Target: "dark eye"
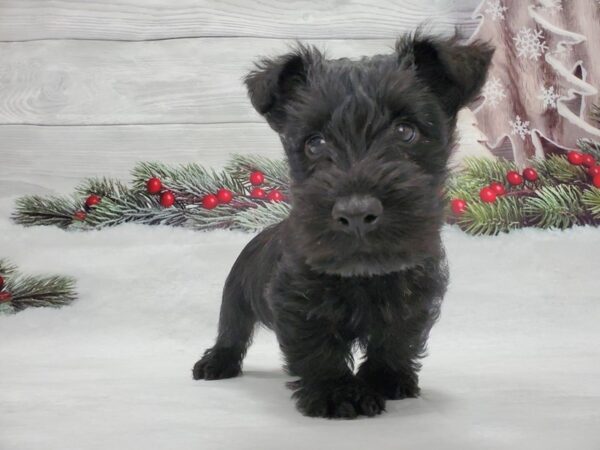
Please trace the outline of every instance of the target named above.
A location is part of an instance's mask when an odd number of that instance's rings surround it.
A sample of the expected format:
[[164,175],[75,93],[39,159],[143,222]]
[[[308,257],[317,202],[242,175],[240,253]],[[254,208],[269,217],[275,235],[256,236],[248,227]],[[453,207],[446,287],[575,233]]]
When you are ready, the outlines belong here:
[[401,140],[406,143],[412,143],[417,139],[418,135],[418,131],[414,126],[407,123],[403,123],[397,126],[396,130]]
[[322,135],[315,135],[308,138],[305,143],[305,152],[309,157],[314,158],[321,156],[324,151],[326,147],[326,142]]

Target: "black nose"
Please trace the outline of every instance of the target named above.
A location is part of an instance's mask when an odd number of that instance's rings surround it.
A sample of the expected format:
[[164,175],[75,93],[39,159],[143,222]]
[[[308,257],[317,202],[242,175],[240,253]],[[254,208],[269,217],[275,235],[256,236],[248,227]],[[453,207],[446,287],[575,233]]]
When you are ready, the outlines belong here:
[[379,219],[383,212],[383,207],[380,201],[376,198],[369,196],[353,196],[341,198],[337,200],[332,210],[332,216],[338,228],[361,236],[378,226]]

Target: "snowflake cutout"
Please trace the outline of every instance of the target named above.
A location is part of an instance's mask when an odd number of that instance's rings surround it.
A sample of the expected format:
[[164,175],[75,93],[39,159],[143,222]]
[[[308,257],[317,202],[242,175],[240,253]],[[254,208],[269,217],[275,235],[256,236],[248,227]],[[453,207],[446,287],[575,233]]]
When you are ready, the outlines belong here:
[[515,43],[517,51],[517,56],[520,58],[527,58],[537,61],[539,57],[547,51],[548,47],[543,38],[543,34],[541,30],[534,30],[524,26],[513,39]]
[[518,114],[515,121],[509,120],[510,128],[511,126],[511,135],[515,135],[515,134],[519,135],[523,141],[527,135],[531,134],[529,127],[530,121],[522,121]]
[[548,87],[541,87],[541,94],[537,97],[542,100],[544,108],[549,109],[556,109],[557,105],[557,100],[560,96],[556,90],[556,93],[553,85]]
[[495,77],[491,77],[485,85],[482,91],[482,95],[485,97],[485,103],[493,107],[496,107],[502,99],[506,98],[506,94],[501,83],[499,79]]
[[498,20],[505,20],[504,12],[508,10],[508,8],[502,5],[500,0],[489,0],[487,3],[488,7],[484,12],[492,17],[491,18],[494,22]]
[[556,14],[562,11],[563,7],[562,4],[562,0],[541,0],[539,1],[540,5],[540,8],[545,11],[551,14]]

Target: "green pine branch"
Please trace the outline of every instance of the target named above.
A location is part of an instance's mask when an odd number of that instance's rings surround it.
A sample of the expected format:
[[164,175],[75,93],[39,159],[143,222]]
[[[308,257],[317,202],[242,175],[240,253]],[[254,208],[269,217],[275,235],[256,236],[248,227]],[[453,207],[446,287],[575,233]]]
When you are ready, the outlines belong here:
[[290,183],[289,172],[289,168],[286,160],[282,159],[273,159],[262,156],[254,155],[244,155],[236,154],[231,157],[229,162],[225,168],[225,172],[230,173],[235,179],[240,180],[247,189],[250,187],[249,174],[253,171],[261,171],[265,176],[265,181],[268,186],[280,189],[284,192],[288,192]]
[[581,200],[583,204],[589,211],[591,215],[593,220],[600,222],[600,189],[596,188],[590,188],[583,193]]
[[476,235],[494,235],[512,230],[523,226],[523,212],[520,203],[520,199],[516,197],[499,197],[495,203],[471,202],[465,212],[458,218],[457,223],[462,229],[468,233]]
[[585,138],[586,139],[580,139],[576,142],[578,147],[582,152],[591,154],[598,161],[600,161],[600,142]]
[[128,186],[120,180],[103,177],[93,177],[83,181],[80,185],[76,187],[76,193],[84,199],[90,195],[94,194],[103,198],[107,197],[111,198],[124,196],[129,194],[130,190]]
[[471,184],[476,184],[480,186],[487,184],[493,181],[504,182],[507,171],[518,170],[516,165],[511,161],[502,158],[494,159],[469,157],[464,159],[464,168],[461,172],[461,177],[462,181]]
[[172,191],[176,194],[190,196],[194,196],[200,199],[207,194],[213,194],[221,188],[225,188],[235,192],[242,192],[244,186],[242,182],[227,172],[217,172],[213,170],[209,170],[197,164],[189,164],[176,167],[172,167],[158,162],[142,162],[135,166],[132,172],[134,190],[145,192],[147,180],[154,177],[158,177],[165,188]]
[[0,275],[5,276],[9,275],[13,273],[17,270],[16,266],[6,259],[0,259]]
[[263,205],[256,208],[250,208],[237,214],[235,217],[235,228],[250,232],[256,232],[264,229],[269,226],[276,224],[284,220],[289,214],[291,207],[288,203],[282,202],[276,203],[264,203]]
[[537,190],[534,196],[525,199],[523,207],[524,212],[536,226],[543,228],[557,228],[564,229],[572,226],[576,224],[581,224],[585,223],[584,214],[584,209],[581,198],[582,194],[581,190],[571,185],[558,185],[556,186],[544,186]]
[[27,196],[17,199],[15,212],[12,215],[12,219],[17,223],[25,226],[52,225],[65,229],[70,227],[74,222],[73,216],[75,212],[81,209],[83,201],[77,196],[67,197],[65,196],[43,197],[35,195],[33,196]]
[[60,307],[69,304],[76,299],[75,282],[72,278],[61,276],[38,277],[32,276],[18,276],[7,280],[6,289],[12,294],[11,305],[17,312],[29,307]]
[[536,159],[532,161],[533,167],[537,170],[540,180],[544,184],[549,184],[566,183],[580,181],[586,181],[588,176],[584,168],[581,166],[572,165],[563,155],[551,155],[544,159]]
[[8,300],[4,299],[0,304],[0,314],[12,313],[17,312],[29,307],[59,307],[69,304],[77,298],[74,278],[63,276],[31,276],[21,274],[17,269],[17,267],[5,259],[0,259],[0,273],[4,279],[4,285],[0,291],[4,294],[11,294]]
[[177,204],[170,208],[164,208],[160,205],[158,196],[152,196],[143,192],[130,191],[124,195],[112,197],[106,197],[96,206],[89,212],[85,222],[87,226],[94,228],[112,227],[125,223],[133,222],[151,225],[165,225],[180,226],[186,222],[186,209],[182,204]]

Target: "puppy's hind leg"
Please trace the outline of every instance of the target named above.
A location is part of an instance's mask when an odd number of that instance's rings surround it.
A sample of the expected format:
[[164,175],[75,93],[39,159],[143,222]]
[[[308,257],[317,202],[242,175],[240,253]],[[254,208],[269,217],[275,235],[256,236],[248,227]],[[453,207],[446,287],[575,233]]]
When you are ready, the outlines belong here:
[[254,328],[257,320],[249,302],[244,297],[242,288],[232,271],[226,282],[221,306],[217,339],[214,346],[206,350],[203,356],[193,367],[193,379],[214,380],[235,377],[241,374],[242,360],[251,341]]

